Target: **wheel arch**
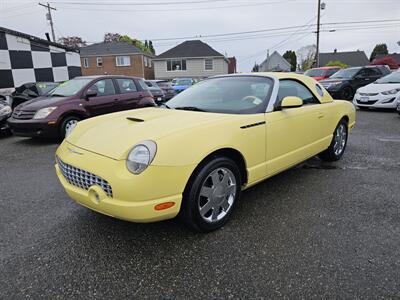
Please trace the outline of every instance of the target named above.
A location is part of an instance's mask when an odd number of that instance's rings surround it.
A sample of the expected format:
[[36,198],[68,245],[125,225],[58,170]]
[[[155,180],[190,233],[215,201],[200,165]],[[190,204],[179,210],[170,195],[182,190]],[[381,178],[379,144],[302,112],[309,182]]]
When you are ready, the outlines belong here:
[[193,177],[198,171],[202,166],[212,159],[216,157],[225,157],[229,158],[236,163],[239,169],[241,177],[242,183],[242,185],[246,184],[248,180],[248,176],[246,166],[246,162],[244,157],[241,152],[236,149],[232,148],[222,148],[215,150],[207,155],[207,156],[203,158],[193,171],[190,177],[187,186],[193,179]]

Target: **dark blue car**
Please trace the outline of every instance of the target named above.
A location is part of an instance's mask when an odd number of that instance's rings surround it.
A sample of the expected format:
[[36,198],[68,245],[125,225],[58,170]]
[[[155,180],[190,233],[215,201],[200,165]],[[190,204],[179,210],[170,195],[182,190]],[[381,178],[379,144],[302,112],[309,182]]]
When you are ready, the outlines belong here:
[[176,78],[178,79],[174,79],[173,84],[174,84],[173,87],[176,93],[179,93],[185,90],[194,84],[196,82],[191,78]]

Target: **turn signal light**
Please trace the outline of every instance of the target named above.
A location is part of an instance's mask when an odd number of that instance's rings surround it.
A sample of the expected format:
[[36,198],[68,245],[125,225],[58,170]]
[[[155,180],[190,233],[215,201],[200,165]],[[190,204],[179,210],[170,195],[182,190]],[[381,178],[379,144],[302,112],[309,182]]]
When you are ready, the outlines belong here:
[[154,207],[155,210],[162,210],[167,209],[175,205],[175,202],[167,202],[159,204]]

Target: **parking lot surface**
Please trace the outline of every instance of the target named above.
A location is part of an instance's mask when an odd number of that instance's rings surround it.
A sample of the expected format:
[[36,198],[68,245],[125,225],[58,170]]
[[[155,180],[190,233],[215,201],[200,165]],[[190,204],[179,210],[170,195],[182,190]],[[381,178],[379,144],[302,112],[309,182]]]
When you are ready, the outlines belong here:
[[154,298],[241,298],[262,297],[287,298],[400,298],[400,116],[391,112],[357,112],[357,126],[350,136],[347,152],[341,161],[331,164],[323,163],[316,158],[272,178],[244,192],[231,221],[221,230],[208,234],[193,233],[174,220],[150,224],[135,224],[117,220],[98,214],[76,204],[65,194],[56,177],[53,164],[57,143],[14,137],[0,138],[0,278],[0,298],[115,298],[119,297]]

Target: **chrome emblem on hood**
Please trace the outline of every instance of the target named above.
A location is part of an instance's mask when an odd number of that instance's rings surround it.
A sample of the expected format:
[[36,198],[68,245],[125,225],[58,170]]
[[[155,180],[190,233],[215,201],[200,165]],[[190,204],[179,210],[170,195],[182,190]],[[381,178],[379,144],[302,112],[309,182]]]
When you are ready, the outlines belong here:
[[69,152],[80,155],[82,155],[84,154],[72,148],[67,147],[67,148],[69,151]]

